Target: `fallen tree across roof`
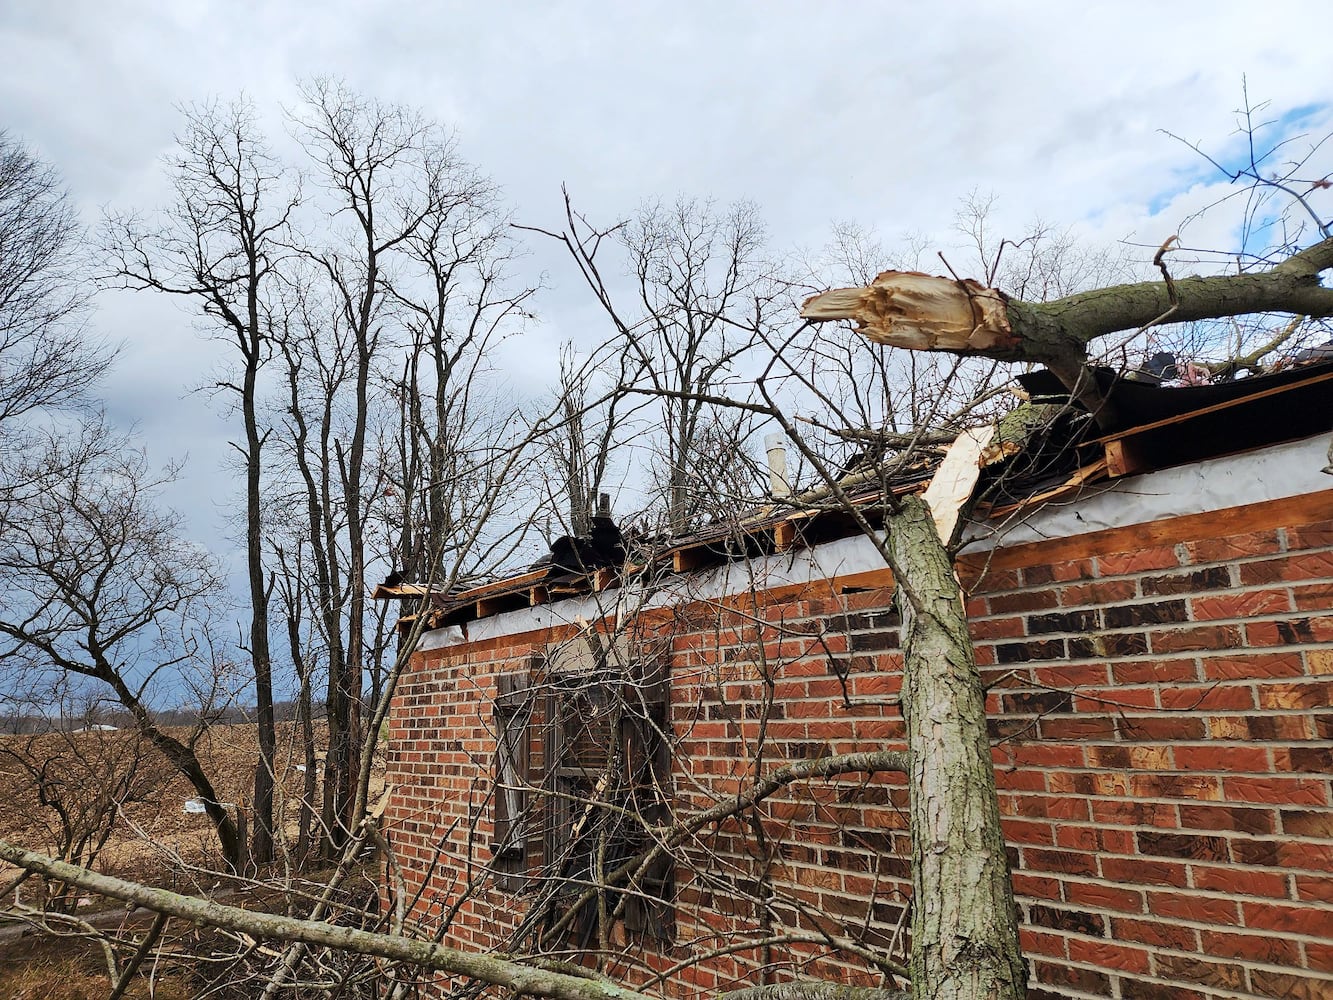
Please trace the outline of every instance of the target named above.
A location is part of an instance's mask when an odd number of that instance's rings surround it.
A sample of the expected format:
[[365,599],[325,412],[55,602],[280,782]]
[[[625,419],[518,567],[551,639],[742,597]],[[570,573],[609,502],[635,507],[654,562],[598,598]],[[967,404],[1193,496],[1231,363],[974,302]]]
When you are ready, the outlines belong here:
[[1333,289],[1322,286],[1319,275],[1333,266],[1333,238],[1326,239],[1264,271],[1114,285],[1042,303],[1023,302],[973,281],[930,276],[918,272],[884,271],[868,286],[827,290],[804,301],[800,315],[809,321],[852,320],[860,334],[877,343],[913,350],[940,351],[1013,362],[1045,363],[1104,425],[1114,419],[1114,410],[1086,371],[1088,343],[1108,334],[1158,325],[1277,311],[1320,318],[1333,315]]

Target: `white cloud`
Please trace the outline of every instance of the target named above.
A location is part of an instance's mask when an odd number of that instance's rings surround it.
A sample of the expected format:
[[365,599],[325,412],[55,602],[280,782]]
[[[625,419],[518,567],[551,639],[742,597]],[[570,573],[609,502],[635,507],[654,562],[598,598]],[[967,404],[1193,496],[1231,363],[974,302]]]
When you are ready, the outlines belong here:
[[[1323,4],[1296,2],[1261,18],[1251,6],[1191,3],[1043,4],[727,3],[392,4],[331,0],[309,3],[10,0],[0,13],[0,101],[5,125],[30,140],[63,173],[92,220],[101,204],[150,208],[166,199],[161,159],[179,122],[177,103],[246,93],[280,141],[281,107],[295,101],[297,79],[324,72],[369,95],[415,104],[459,130],[463,153],[502,183],[520,221],[558,226],[562,181],[593,219],[624,218],[641,199],[685,193],[758,201],[778,248],[821,245],[832,219],[856,219],[892,243],[899,233],[917,229],[946,239],[957,198],[975,187],[996,193],[998,229],[1017,231],[1035,215],[1108,241],[1130,234],[1154,246],[1215,191],[1194,153],[1156,130],[1220,145],[1232,130],[1244,73],[1252,96],[1287,108],[1327,99],[1327,54],[1311,27],[1323,23]],[[190,455],[200,533],[219,531],[213,503],[229,491],[222,424],[198,396],[187,396],[214,354],[181,312],[135,295],[108,304],[98,323],[128,348],[108,388],[113,412],[138,422],[156,452]],[[533,255],[520,265],[549,275],[531,338],[503,353],[513,387],[532,392],[552,371],[550,352],[561,339],[600,336],[607,328],[558,248],[533,239]],[[1211,220],[1190,226],[1191,243],[1228,239],[1233,223]]]

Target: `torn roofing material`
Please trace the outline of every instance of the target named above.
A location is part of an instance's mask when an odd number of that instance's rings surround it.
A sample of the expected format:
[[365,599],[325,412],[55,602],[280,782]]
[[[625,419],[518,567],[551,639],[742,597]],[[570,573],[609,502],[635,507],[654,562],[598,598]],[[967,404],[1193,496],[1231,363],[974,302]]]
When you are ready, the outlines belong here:
[[[1333,430],[1333,361],[1212,386],[1164,388],[1097,373],[1120,407],[1120,425],[1109,434],[1099,432],[1087,414],[1068,404],[1068,391],[1047,371],[1019,377],[1035,400],[1004,418],[975,461],[981,465],[972,519],[1009,517],[1048,502],[1075,498],[1089,484],[1282,443]],[[808,491],[739,515],[735,522],[683,536],[632,545],[621,566],[598,566],[553,577],[547,565],[483,585],[442,594],[411,583],[375,589],[377,599],[427,600],[430,627],[454,625],[567,597],[602,592],[629,579],[688,572],[750,556],[769,555],[854,535],[860,530],[857,517],[877,527],[887,496],[921,492],[934,478],[944,455],[934,451],[851,473],[839,483],[840,498],[829,488]]]
[[[1197,414],[1209,409],[1259,399],[1281,398],[1281,407],[1287,408],[1308,398],[1328,398],[1326,382],[1333,378],[1333,358],[1238,379],[1199,385],[1165,386],[1155,381],[1137,380],[1109,367],[1095,367],[1090,370],[1099,389],[1115,406],[1119,420],[1113,431],[1122,431],[1165,420]],[[1015,378],[1034,399],[1067,400],[1070,394],[1062,382],[1050,371],[1043,369],[1019,375]],[[1266,408],[1255,411],[1262,417]]]

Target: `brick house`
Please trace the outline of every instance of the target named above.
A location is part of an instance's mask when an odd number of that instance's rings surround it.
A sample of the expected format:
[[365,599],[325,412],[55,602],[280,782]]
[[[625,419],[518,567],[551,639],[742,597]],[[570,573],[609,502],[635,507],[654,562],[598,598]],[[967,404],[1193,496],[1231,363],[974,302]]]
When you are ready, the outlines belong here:
[[[837,516],[787,514],[674,546],[632,580],[601,572],[555,585],[539,571],[448,598],[419,644],[390,714],[387,900],[453,945],[481,949],[520,947],[610,956],[609,974],[677,996],[808,976],[874,986],[884,981],[873,955],[902,952],[910,885],[905,776],[890,771],[819,778],[784,785],[746,812],[699,823],[600,897],[584,898],[593,873],[630,865],[673,820],[708,814],[784,764],[901,746],[900,659],[891,581],[873,546]],[[993,507],[959,560],[991,720],[996,771],[1033,998],[1331,997],[1333,986],[1333,479],[1324,473],[1333,408],[1327,373],[1257,397],[1203,406],[1094,442],[1097,458],[1020,508]]]

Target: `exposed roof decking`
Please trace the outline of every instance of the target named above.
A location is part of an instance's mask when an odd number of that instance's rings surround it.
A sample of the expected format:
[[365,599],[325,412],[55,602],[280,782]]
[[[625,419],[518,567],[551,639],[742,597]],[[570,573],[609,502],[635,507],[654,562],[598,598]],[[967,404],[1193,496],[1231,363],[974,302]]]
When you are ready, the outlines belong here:
[[[1203,405],[1070,445],[1075,455],[1073,467],[1015,502],[981,501],[975,515],[979,519],[1007,519],[1050,502],[1071,497],[1099,482],[1248,450],[1333,429],[1333,364],[1321,364],[1271,377],[1261,376],[1214,388]],[[620,569],[604,567],[585,573],[564,573],[554,578],[546,567],[445,595],[415,584],[376,587],[376,599],[431,599],[431,626],[455,625],[572,596],[598,594],[629,580],[692,572],[748,555],[770,555],[856,533],[859,527],[845,503],[832,501],[826,488],[793,497],[784,508],[772,503],[735,523],[710,528],[662,545],[659,549],[637,553]],[[873,525],[877,522],[884,488],[877,476],[865,474],[839,485],[856,508]],[[914,465],[887,486],[896,496],[923,490],[933,474],[933,463],[928,470]],[[983,465],[999,465],[1016,454],[1015,448],[1000,448],[981,460]],[[1155,393],[1189,393],[1189,389],[1156,389]]]

